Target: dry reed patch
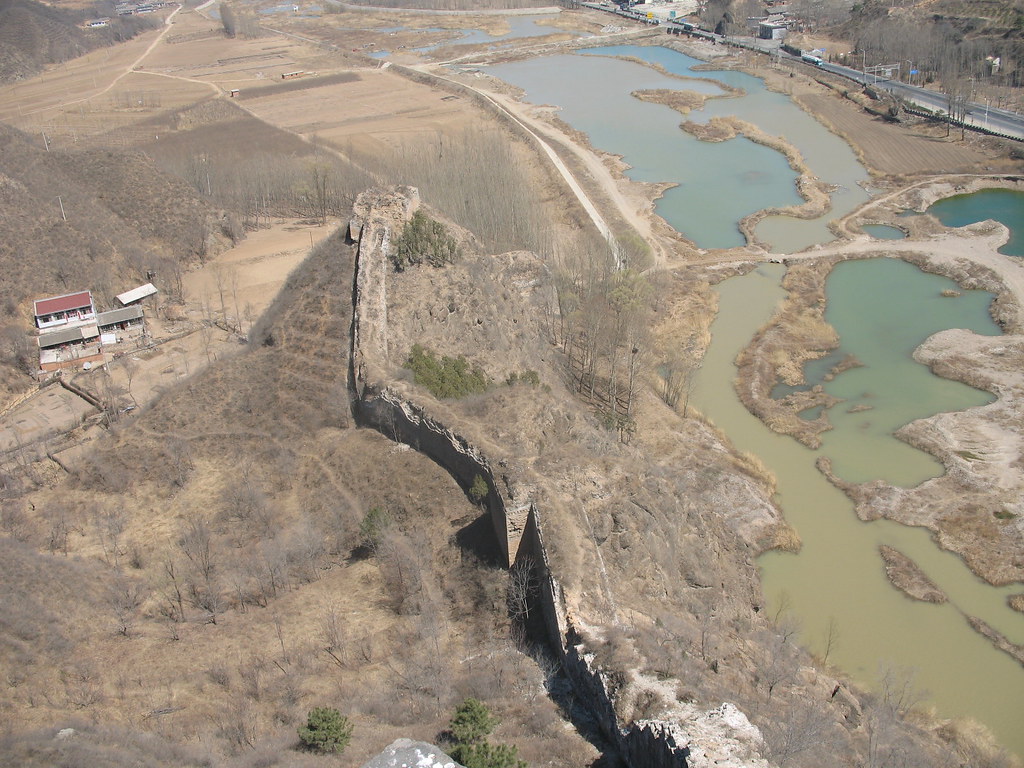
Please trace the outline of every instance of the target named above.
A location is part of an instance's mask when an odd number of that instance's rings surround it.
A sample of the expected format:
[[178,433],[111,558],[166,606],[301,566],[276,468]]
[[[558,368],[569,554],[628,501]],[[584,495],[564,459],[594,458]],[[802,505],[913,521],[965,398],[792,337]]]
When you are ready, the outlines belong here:
[[943,603],[947,600],[946,596],[911,559],[895,548],[885,545],[879,545],[879,551],[885,567],[886,575],[892,585],[913,599],[934,603]]
[[[816,448],[820,443],[820,433],[830,428],[826,410],[837,401],[818,386],[777,399],[771,395],[776,383],[797,386],[805,383],[803,370],[806,362],[820,357],[838,345],[838,339],[833,328],[824,321],[825,296],[825,281],[836,259],[795,262],[789,268],[783,281],[787,296],[779,310],[758,332],[737,358],[739,373],[737,381],[738,393],[745,406],[775,431],[791,435],[806,445]],[[826,406],[820,416],[813,420],[801,419],[800,412],[818,406]]]

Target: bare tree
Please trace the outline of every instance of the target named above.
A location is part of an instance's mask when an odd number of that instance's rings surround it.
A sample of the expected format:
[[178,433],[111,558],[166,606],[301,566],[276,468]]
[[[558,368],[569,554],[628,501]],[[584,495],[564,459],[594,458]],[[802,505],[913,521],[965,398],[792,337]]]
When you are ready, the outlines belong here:
[[51,505],[45,514],[49,527],[47,537],[47,547],[51,554],[62,552],[66,557],[68,553],[68,539],[71,528],[66,509],[62,503],[58,502]]
[[138,363],[130,357],[123,358],[123,368],[127,382],[127,392],[132,401],[133,405],[137,406],[138,403],[132,392],[132,387],[133,381],[139,369]]
[[834,616],[830,616],[825,630],[824,641],[824,648],[822,661],[823,665],[827,665],[830,654],[834,649],[838,642],[840,635],[838,624]]
[[759,678],[764,685],[767,700],[771,701],[774,693],[779,687],[793,681],[798,669],[798,653],[795,643],[791,643],[787,635],[777,632],[770,632],[764,644],[766,651],[766,656],[758,671]]
[[347,668],[350,657],[350,639],[348,627],[336,603],[331,603],[322,615],[320,623],[324,644],[324,650],[340,667]]
[[114,583],[109,590],[108,600],[116,621],[118,634],[129,637],[136,621],[138,610],[146,597],[146,592],[142,585],[120,576]]
[[184,599],[184,586],[179,568],[172,557],[168,556],[163,562],[163,571],[165,582],[162,592],[165,600],[165,606],[163,613],[174,622],[185,622]]
[[190,473],[194,466],[191,455],[191,446],[185,438],[172,438],[168,441],[166,452],[169,463],[173,471],[174,484],[183,488],[187,482]]
[[774,713],[767,718],[763,726],[768,755],[774,764],[784,767],[808,754],[815,758],[813,764],[826,765],[834,756],[837,743],[835,736],[836,725],[827,708],[819,701],[798,697],[785,713]]
[[23,504],[19,501],[4,501],[0,507],[0,530],[17,541],[26,542],[32,538],[34,531],[34,525]]
[[239,276],[237,267],[231,267],[229,274],[229,284],[235,310],[234,325],[236,332],[241,333],[242,327],[242,316],[240,311],[238,298],[239,280]]
[[517,561],[509,571],[506,595],[506,605],[509,617],[514,623],[525,623],[529,618],[532,604],[539,589],[537,582],[535,570],[535,561],[530,557],[526,557]]
[[97,514],[95,522],[97,533],[104,553],[104,557],[110,565],[118,566],[120,558],[125,552],[122,546],[121,539],[127,523],[127,517],[122,507],[118,506],[112,509],[106,509]]
[[227,277],[225,273],[225,267],[221,264],[217,264],[214,269],[214,273],[217,289],[219,296],[222,322],[227,326],[228,324],[228,317],[226,311],[226,303],[225,294],[227,287]]
[[215,553],[212,535],[206,523],[200,520],[191,522],[179,539],[178,546],[189,562],[190,572],[187,582],[187,594],[192,605],[206,612],[208,622],[216,624],[217,616],[225,610],[224,598],[215,565]]

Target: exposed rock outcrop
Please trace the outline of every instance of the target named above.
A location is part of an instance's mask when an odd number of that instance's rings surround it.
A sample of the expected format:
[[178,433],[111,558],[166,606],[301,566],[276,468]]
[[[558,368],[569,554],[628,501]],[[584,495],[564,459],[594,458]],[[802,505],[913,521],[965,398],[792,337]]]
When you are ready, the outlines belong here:
[[422,741],[414,741],[403,738],[393,742],[377,756],[364,764],[361,768],[462,768],[462,766],[437,747]]

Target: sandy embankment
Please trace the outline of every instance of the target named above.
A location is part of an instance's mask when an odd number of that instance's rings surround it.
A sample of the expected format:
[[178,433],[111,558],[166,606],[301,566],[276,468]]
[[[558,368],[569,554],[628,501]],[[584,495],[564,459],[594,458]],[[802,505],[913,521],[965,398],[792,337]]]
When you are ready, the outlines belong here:
[[884,563],[887,577],[893,585],[909,597],[925,602],[938,603],[945,603],[948,599],[941,591],[909,557],[892,547],[885,545],[879,545],[879,552]]

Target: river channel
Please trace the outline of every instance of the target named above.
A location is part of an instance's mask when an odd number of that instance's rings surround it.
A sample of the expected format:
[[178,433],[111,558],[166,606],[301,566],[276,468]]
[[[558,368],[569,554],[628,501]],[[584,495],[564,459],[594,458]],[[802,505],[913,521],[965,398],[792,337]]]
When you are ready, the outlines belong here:
[[[768,318],[785,292],[779,287],[784,268],[772,265],[720,285],[720,312],[712,328],[712,340],[691,401],[730,437],[737,448],[758,455],[777,478],[779,503],[789,523],[798,531],[804,544],[799,555],[771,552],[760,558],[763,588],[772,607],[786,606],[801,622],[804,643],[822,653],[830,621],[834,621],[839,635],[828,659],[866,685],[876,684],[886,666],[913,672],[915,685],[943,716],[969,716],[984,722],[1008,748],[1024,754],[1020,717],[1024,709],[1024,670],[1014,659],[992,647],[968,626],[960,611],[983,618],[1016,642],[1024,642],[1024,619],[1004,603],[1011,588],[992,588],[973,576],[959,558],[936,548],[926,531],[882,520],[864,524],[855,515],[852,503],[814,467],[818,455],[830,455],[842,475],[858,480],[874,476],[910,485],[942,471],[930,457],[874,430],[866,430],[852,421],[828,434],[831,440],[819,451],[808,449],[789,437],[772,432],[743,406],[734,393],[735,357]],[[870,368],[848,370],[832,382],[855,397],[872,394],[877,409],[909,416],[937,410],[941,406],[930,384],[939,384],[945,410],[986,402],[986,393],[932,376],[924,366],[898,359],[886,384],[879,376],[866,388],[858,375]],[[844,350],[868,355],[878,369],[888,363],[874,360],[866,346],[878,349],[879,327],[887,327],[894,347],[917,346],[935,322],[946,327],[968,327],[987,334],[995,331],[984,311],[986,297],[979,291],[946,304],[940,316],[925,308],[932,321],[898,329],[899,313],[881,313],[865,324],[828,314],[839,331]],[[842,316],[868,283],[918,299],[925,292],[942,301],[938,291],[954,284],[902,262],[877,259],[843,264],[829,279],[828,295]],[[912,557],[951,600],[943,606],[909,600],[889,584],[877,551],[885,543]],[[927,403],[907,402],[904,365],[920,368],[913,385]],[[874,410],[856,414],[860,419],[878,418]],[[861,315],[877,312],[881,302]],[[855,384],[841,383],[845,376]]]
[[[720,309],[692,402],[725,431],[738,448],[759,456],[778,479],[778,502],[804,543],[799,555],[771,552],[759,559],[765,592],[773,609],[783,606],[801,621],[803,642],[821,653],[830,622],[839,629],[828,659],[867,687],[877,683],[885,667],[907,670],[941,716],[968,716],[983,722],[1011,750],[1024,756],[1024,667],[969,628],[962,612],[980,617],[1016,643],[1024,643],[1024,618],[1005,605],[1015,588],[993,588],[972,575],[959,558],[936,547],[926,531],[886,521],[859,522],[850,501],[814,467],[818,455],[829,455],[841,477],[854,481],[878,478],[909,487],[943,471],[932,458],[892,438],[892,430],[912,419],[989,402],[989,394],[936,377],[910,359],[911,351],[937,329],[961,326],[982,334],[999,333],[985,311],[991,296],[966,290],[960,297],[941,296],[955,284],[899,261],[876,259],[839,265],[829,280],[827,317],[839,331],[842,354],[851,351],[870,365],[838,375],[827,387],[846,401],[829,413],[837,427],[817,452],[772,431],[744,408],[734,392],[735,358],[783,297],[781,266],[769,265],[720,285]],[[785,95],[768,92],[759,79],[741,73],[693,71],[698,61],[666,48],[626,46],[492,66],[490,73],[524,89],[528,102],[558,106],[563,120],[587,134],[595,147],[624,156],[634,180],[676,183],[658,202],[657,213],[700,247],[721,248],[743,244],[736,222],[758,209],[797,203],[793,172],[781,154],[740,137],[718,144],[703,143],[678,128],[682,116],[663,105],[641,102],[630,95],[633,90],[663,88],[721,94],[713,79],[745,89],[743,98],[713,99],[688,117],[700,123],[716,115],[736,115],[796,144],[815,175],[837,187],[831,214],[811,222],[780,216],[762,223],[757,234],[785,253],[831,239],[825,221],[853,209],[868,197],[859,184],[867,177],[849,147],[796,107]],[[909,555],[950,598],[943,606],[912,601],[889,584],[877,549],[883,542]],[[679,80],[634,62],[608,58],[612,54],[638,57],[693,80]],[[811,365],[810,378],[824,373]]]
[[[848,145],[799,108],[784,94],[768,91],[761,80],[741,72],[693,69],[706,63],[664,47],[616,46],[590,49],[583,55],[562,55],[537,58],[489,67],[487,72],[524,89],[526,102],[559,106],[561,119],[587,134],[595,147],[622,156],[630,168],[627,176],[638,181],[675,183],[656,204],[657,213],[701,248],[729,248],[745,244],[737,223],[744,217],[764,208],[797,205],[803,202],[796,189],[796,175],[783,154],[741,136],[719,143],[703,142],[679,128],[684,118],[703,124],[716,116],[732,115],[756,124],[772,136],[784,135],[798,149],[816,176],[837,188],[832,197],[833,210],[819,219],[801,220],[790,217],[770,217],[759,224],[756,233],[777,251],[792,252],[833,238],[826,226],[829,220],[846,214],[869,198],[860,185],[869,177]],[[688,90],[708,96],[728,96],[716,81],[744,91],[739,97],[709,99],[702,109],[694,109],[686,118],[668,106],[639,101],[631,95],[634,90]],[[636,58],[664,68],[668,74],[616,56]]]

